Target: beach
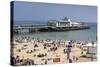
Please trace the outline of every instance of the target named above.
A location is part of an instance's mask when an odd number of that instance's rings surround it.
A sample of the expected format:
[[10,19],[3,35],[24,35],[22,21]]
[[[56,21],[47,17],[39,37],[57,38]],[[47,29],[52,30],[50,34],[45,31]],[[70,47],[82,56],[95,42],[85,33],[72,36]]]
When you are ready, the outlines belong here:
[[[28,37],[24,37],[20,36],[21,37],[14,37],[11,47],[12,51],[13,51],[11,56],[13,64],[14,65],[18,66],[23,65],[37,65],[52,64],[59,64],[70,63],[85,62],[90,62],[92,58],[94,62],[95,61],[97,60],[97,57],[93,58],[84,56],[82,56],[82,52],[84,47],[83,46],[89,43],[85,41],[79,42],[78,42],[74,40],[69,40],[69,41],[67,40],[47,39],[42,40],[42,39],[31,38],[27,36]],[[88,48],[88,46],[85,47]]]
[[92,62],[97,61],[97,36],[97,7],[95,6],[87,6],[79,5],[61,4],[44,3],[26,2],[12,1],[11,4],[11,32],[10,30],[11,36],[11,51],[10,59],[11,65],[16,66],[21,66],[36,65],[55,64],[78,63],[81,62]]

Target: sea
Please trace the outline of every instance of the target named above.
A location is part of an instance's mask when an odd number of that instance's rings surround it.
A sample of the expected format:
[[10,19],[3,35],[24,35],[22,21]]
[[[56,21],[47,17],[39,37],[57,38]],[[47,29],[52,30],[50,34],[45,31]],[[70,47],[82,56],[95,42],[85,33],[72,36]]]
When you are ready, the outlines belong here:
[[69,31],[55,32],[41,32],[33,33],[19,34],[15,35],[18,36],[23,36],[35,38],[41,39],[45,40],[43,39],[47,40],[45,39],[50,39],[63,40],[70,40],[83,41],[91,41],[89,42],[94,41],[96,42],[97,40],[97,23],[96,22],[92,23],[94,22],[90,23],[87,24],[90,26],[90,29],[79,30]]

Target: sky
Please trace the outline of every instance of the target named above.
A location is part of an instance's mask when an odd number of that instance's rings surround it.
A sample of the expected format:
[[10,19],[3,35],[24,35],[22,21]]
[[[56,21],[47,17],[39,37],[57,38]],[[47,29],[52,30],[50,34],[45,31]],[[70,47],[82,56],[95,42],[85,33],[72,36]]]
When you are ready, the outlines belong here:
[[47,22],[49,20],[59,20],[65,18],[63,17],[67,17],[69,18],[73,21],[80,22],[97,22],[97,7],[95,6],[77,5],[65,4],[59,4],[43,3],[31,2],[15,1],[14,4],[14,14],[13,18],[14,16],[14,21],[34,21]]

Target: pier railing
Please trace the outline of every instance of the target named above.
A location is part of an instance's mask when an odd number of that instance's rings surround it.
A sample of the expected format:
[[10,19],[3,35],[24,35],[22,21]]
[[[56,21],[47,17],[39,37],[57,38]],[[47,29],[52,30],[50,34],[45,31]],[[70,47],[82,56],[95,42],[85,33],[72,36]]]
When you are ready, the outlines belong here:
[[42,25],[36,24],[38,25],[30,24],[32,25],[27,25],[23,24],[25,25],[16,25],[12,28],[15,30],[22,29],[36,29],[45,28],[52,27],[47,25],[41,24]]

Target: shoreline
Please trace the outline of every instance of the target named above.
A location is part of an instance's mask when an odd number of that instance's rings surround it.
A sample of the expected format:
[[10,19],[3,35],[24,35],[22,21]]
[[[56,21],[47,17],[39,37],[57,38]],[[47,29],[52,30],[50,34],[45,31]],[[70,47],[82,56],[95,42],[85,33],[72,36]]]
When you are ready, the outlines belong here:
[[[34,37],[34,34],[32,33],[30,34],[20,34],[14,35],[14,37],[27,38],[33,39],[46,40],[50,40],[48,39],[52,40],[65,41],[70,41],[71,40],[75,42],[80,42],[78,43],[83,42],[83,43],[85,42],[92,43],[90,42],[94,41],[94,43],[97,43],[97,40],[91,40],[91,39],[86,40],[82,40],[76,39],[78,40],[70,39],[59,39],[55,37],[50,37],[52,38],[47,37],[49,38],[44,38]],[[36,34],[36,33],[35,32],[35,34]]]

